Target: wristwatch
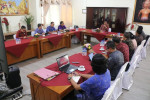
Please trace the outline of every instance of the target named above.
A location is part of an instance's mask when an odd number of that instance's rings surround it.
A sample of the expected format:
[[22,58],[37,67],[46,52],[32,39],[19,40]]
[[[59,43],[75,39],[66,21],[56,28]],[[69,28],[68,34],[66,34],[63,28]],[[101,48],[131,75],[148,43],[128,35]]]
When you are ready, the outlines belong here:
[[68,77],[69,82],[72,78],[73,77]]

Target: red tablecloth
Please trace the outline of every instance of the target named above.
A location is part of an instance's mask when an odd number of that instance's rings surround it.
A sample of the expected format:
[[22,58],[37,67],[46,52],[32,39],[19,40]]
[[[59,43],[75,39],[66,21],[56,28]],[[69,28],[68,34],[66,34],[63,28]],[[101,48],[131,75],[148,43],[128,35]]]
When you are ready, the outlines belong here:
[[[82,54],[78,53],[80,54],[76,54],[69,57],[69,59],[72,65],[78,66],[82,65],[86,67],[84,68],[87,69],[83,72],[79,72],[81,73],[86,74],[88,73],[89,74],[93,74],[92,68],[90,64],[92,62],[89,61],[89,57],[87,56],[82,56]],[[64,73],[62,73],[50,81],[44,81],[42,79],[40,80],[43,81],[42,83],[43,86],[62,86],[71,85],[69,81],[68,80],[68,74]],[[61,72],[57,70],[59,70],[58,67],[57,63],[55,63],[47,67],[46,68],[51,70]],[[72,62],[80,62],[80,64],[72,64]]]
[[81,31],[86,30],[87,29],[79,28],[77,32],[75,29],[70,30],[72,31],[70,32],[74,32],[74,33],[79,40],[82,41],[81,38]]
[[55,46],[57,46],[62,38],[64,34],[59,35],[55,34],[50,34],[50,35],[43,37],[46,38]]
[[11,40],[5,41],[5,45],[6,51],[19,58],[20,56],[21,58],[21,56],[26,48],[27,48],[28,45],[33,38],[34,37],[31,37],[27,39],[21,39],[21,43],[20,44],[16,44],[16,41],[15,40]]
[[87,33],[88,32],[91,34],[99,41],[103,40],[106,36],[107,34],[106,33],[102,33],[94,32],[91,30],[87,29]]
[[[56,77],[50,81],[43,81],[42,79],[40,80],[44,82],[42,82],[42,86],[62,86],[71,85],[70,82],[69,83],[67,76],[68,78],[68,74],[64,73],[62,73],[60,72],[58,67],[57,63],[55,63],[45,68],[49,69],[60,73],[61,73],[61,74]],[[94,74],[93,70],[92,72],[91,62],[89,61],[89,57],[87,56],[82,56],[82,54],[80,53],[73,55],[69,57],[69,59],[72,65],[78,66],[82,65],[86,67],[84,68],[87,69],[83,72],[81,72],[77,71],[77,72],[85,74]],[[100,44],[96,44],[98,45],[93,46],[93,50],[97,53],[101,53],[103,51],[98,50],[100,49]],[[81,62],[78,64],[72,64],[72,62]],[[82,78],[80,82],[82,82],[83,79]]]

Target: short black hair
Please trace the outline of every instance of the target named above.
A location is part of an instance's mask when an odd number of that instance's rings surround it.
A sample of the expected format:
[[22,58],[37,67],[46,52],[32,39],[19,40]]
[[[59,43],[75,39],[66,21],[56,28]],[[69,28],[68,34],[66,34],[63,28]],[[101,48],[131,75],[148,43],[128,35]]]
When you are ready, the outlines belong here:
[[21,29],[26,29],[26,27],[25,26],[21,26]]
[[138,35],[139,34],[142,34],[143,28],[142,26],[139,26],[137,30]]
[[120,37],[115,36],[111,39],[116,43],[120,43],[121,40]]
[[38,28],[42,26],[42,24],[38,24]]
[[51,22],[52,25],[54,22]]
[[104,22],[108,22],[107,18],[106,20],[105,18]]
[[65,22],[61,21],[60,24],[64,23]]
[[108,41],[106,44],[107,49],[111,48],[112,49],[116,49],[115,43],[112,41]]
[[130,39],[130,32],[125,32],[124,35],[125,38]]
[[128,32],[130,33],[130,39],[135,39],[135,37],[132,32]]
[[99,75],[104,74],[107,70],[108,66],[107,68],[107,59],[101,54],[96,54],[95,56],[94,54],[91,64],[92,68],[95,73]]

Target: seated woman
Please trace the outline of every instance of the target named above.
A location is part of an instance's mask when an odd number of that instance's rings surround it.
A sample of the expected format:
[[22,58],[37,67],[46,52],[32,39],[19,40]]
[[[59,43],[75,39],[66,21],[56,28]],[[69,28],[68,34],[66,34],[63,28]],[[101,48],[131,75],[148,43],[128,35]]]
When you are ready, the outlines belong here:
[[21,29],[17,31],[16,38],[26,38],[27,36],[26,27],[25,26],[21,26]]
[[134,35],[130,32],[129,31],[130,35],[130,38],[134,46],[135,51],[137,47],[137,42]]
[[109,28],[109,26],[107,22],[107,20],[105,20],[103,25],[101,25],[100,30],[103,32],[108,32]]
[[142,30],[137,30],[136,35],[136,39],[138,47],[144,39],[142,35]]
[[144,40],[146,39],[146,35],[143,30],[143,26],[139,26],[137,30],[137,31],[142,32],[141,34]]
[[135,50],[132,40],[130,38],[130,34],[131,33],[128,32],[124,33],[123,42],[127,44],[129,48],[129,59],[130,61],[133,55]]
[[[95,54],[93,58],[91,64],[92,68],[95,73],[95,75],[83,74],[75,72],[76,73],[72,74],[71,73],[68,77],[69,80],[73,86],[76,90],[81,90],[84,92],[81,94],[77,94],[78,99],[85,100],[101,100],[101,99],[103,96],[105,92],[110,86],[111,78],[109,70],[107,68],[107,62],[106,58],[103,55],[99,54]],[[76,74],[74,75],[80,76],[87,79],[87,80],[80,84],[77,84],[72,78],[72,77],[74,74]]]

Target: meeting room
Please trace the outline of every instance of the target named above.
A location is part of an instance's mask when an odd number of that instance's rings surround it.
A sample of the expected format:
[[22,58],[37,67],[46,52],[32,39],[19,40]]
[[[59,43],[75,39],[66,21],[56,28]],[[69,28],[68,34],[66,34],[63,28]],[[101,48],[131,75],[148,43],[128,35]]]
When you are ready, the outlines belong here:
[[0,100],[150,100],[150,76],[149,78],[150,70],[150,0],[0,0]]

